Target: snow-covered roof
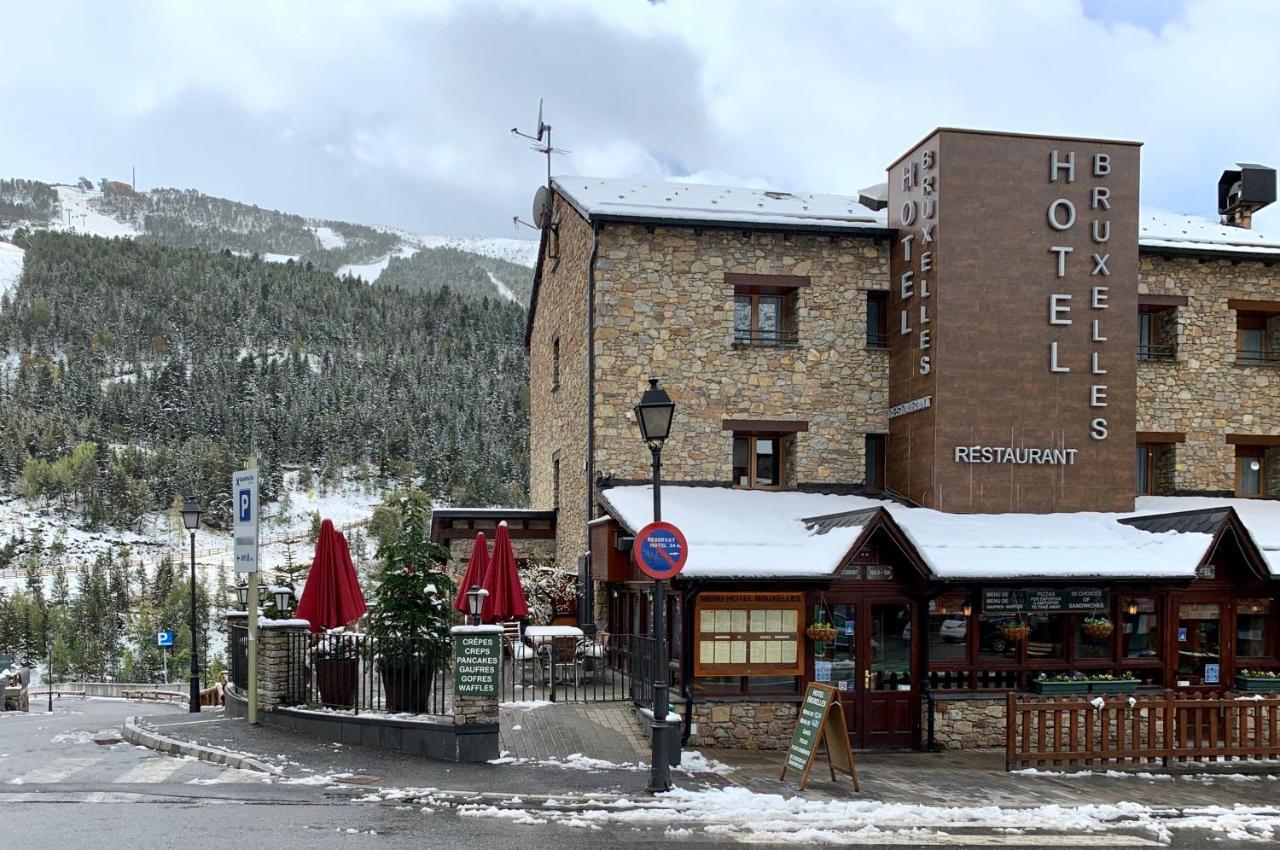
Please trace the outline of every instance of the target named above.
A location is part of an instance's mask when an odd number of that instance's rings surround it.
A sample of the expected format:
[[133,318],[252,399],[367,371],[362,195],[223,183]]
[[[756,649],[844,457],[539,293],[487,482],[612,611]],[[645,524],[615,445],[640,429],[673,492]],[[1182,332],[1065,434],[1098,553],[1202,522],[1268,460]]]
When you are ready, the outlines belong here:
[[[689,544],[689,559],[683,574],[697,578],[821,577],[833,575],[869,523],[883,511],[900,529],[935,578],[954,580],[965,579],[1192,578],[1213,539],[1211,534],[1170,531],[1156,534],[1118,521],[1133,514],[1094,513],[1020,514],[952,514],[866,497],[666,485],[662,490],[663,518],[683,529]],[[652,518],[652,489],[649,485],[611,488],[601,494],[609,513],[633,533]],[[1194,509],[1195,505],[1170,504],[1167,511]],[[1280,548],[1280,520],[1277,516],[1273,537]],[[1164,512],[1158,505],[1147,513]]]
[[[706,487],[666,485],[662,489],[662,519],[680,527],[689,545],[689,557],[682,575],[697,578],[756,577],[812,577],[832,575],[863,529],[858,524],[834,529],[824,534],[812,532],[803,519],[883,506],[888,503],[864,497]],[[633,533],[652,520],[652,486],[620,486],[603,491],[600,496],[608,511]]]
[[1280,576],[1280,501],[1261,499],[1143,496],[1136,500],[1135,515],[1148,515],[1226,507],[1233,508],[1255,544],[1261,552],[1272,576]]
[[856,196],[775,191],[770,190],[642,180],[564,176],[553,178],[553,185],[589,218],[616,218],[721,224],[743,224],[759,226],[822,230],[837,229],[878,231],[887,228],[887,215],[882,211],[875,211],[861,204]]
[[1139,247],[1155,249],[1164,248],[1209,253],[1241,253],[1267,255],[1280,255],[1280,235],[1269,235],[1250,229],[1224,225],[1217,221],[1195,216],[1157,212],[1144,212],[1139,219]]

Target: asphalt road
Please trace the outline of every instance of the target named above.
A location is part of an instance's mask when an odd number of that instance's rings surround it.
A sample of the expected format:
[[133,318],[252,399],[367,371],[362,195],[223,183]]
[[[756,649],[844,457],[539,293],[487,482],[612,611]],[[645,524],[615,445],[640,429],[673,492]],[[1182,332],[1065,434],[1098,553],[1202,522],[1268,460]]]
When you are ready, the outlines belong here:
[[[0,712],[0,846],[56,850],[134,848],[263,847],[306,850],[321,848],[554,848],[558,850],[609,847],[728,846],[729,837],[715,834],[714,823],[692,831],[676,823],[612,821],[572,823],[573,815],[539,823],[538,810],[481,813],[434,799],[430,793],[365,786],[339,786],[321,774],[313,784],[300,772],[287,779],[166,755],[119,741],[119,731],[126,716],[165,712],[165,707],[121,701],[75,699],[56,703],[52,715],[40,704],[29,714]],[[1021,834],[1022,830],[985,829],[978,825],[934,832],[927,837],[862,833],[852,822],[836,841],[881,847],[882,836],[893,846],[1159,847],[1151,835],[1109,831]],[[1234,843],[1222,832],[1179,830],[1172,837],[1172,847],[1217,847]],[[793,831],[788,837],[790,846],[810,846],[825,839]],[[537,780],[530,777],[525,793],[538,794]],[[359,800],[372,792],[382,793],[380,800]],[[741,838],[757,844],[763,836]]]
[[667,846],[671,841],[659,831],[626,829],[616,833],[553,825],[518,825],[505,818],[463,817],[447,809],[354,802],[367,788],[333,789],[317,786],[265,781],[261,774],[165,755],[117,741],[123,720],[133,714],[156,714],[165,709],[119,700],[56,700],[52,716],[43,705],[33,705],[31,714],[0,713],[0,831],[28,850],[84,848],[185,848],[237,846],[308,850],[319,848],[374,848],[471,847],[504,848],[553,847],[562,850],[599,847],[602,843],[632,846]]

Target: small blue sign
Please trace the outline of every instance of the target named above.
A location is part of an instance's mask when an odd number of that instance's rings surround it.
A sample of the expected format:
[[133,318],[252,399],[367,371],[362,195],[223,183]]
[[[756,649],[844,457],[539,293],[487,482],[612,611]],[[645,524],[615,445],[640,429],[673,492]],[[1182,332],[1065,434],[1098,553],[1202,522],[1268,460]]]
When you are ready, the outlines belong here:
[[239,522],[246,523],[252,522],[252,502],[250,489],[241,489],[239,492]]
[[688,546],[683,534],[675,525],[663,522],[655,522],[644,527],[637,533],[633,545],[633,560],[640,570],[651,577],[660,580],[672,578],[682,570],[688,558]]
[[1220,681],[1220,664],[1204,664],[1204,671],[1203,680],[1205,684],[1218,684]]
[[157,646],[163,648],[170,648],[174,646],[175,634],[172,630],[162,630],[157,632]]
[[1186,642],[1188,638],[1188,629],[1185,627],[1180,627],[1177,631],[1177,638],[1178,642]]

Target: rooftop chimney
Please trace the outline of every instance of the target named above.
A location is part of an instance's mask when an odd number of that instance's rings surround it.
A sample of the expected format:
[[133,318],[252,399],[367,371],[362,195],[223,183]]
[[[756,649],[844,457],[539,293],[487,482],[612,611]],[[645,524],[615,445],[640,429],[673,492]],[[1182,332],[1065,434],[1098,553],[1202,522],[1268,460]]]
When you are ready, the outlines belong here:
[[1250,229],[1253,213],[1276,200],[1276,171],[1272,168],[1256,164],[1238,163],[1238,170],[1225,170],[1218,184],[1218,209],[1223,224]]

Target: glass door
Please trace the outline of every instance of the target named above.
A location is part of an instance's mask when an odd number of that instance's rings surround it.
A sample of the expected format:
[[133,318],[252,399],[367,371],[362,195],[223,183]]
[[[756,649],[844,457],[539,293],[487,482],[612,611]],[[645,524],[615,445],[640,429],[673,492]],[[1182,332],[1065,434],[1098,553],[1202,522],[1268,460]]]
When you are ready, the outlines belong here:
[[861,650],[864,659],[860,716],[860,743],[863,748],[903,748],[913,746],[919,714],[918,693],[912,671],[913,607],[907,600],[866,601],[863,606],[864,620],[868,625]]
[[1182,599],[1178,601],[1175,639],[1177,658],[1176,683],[1177,687],[1210,688],[1222,687],[1222,606],[1219,602]]
[[815,607],[814,622],[828,622],[835,630],[835,639],[814,644],[814,666],[815,680],[837,688],[839,701],[845,714],[846,726],[849,732],[852,746],[859,747],[856,728],[858,679],[857,656],[857,604],[822,604]]

